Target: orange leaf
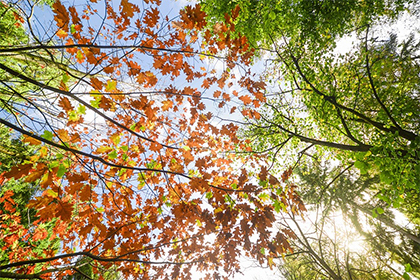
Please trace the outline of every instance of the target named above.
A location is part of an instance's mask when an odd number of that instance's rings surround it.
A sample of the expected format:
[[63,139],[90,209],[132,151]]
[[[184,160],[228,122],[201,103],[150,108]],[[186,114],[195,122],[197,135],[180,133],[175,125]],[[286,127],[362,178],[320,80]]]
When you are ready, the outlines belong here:
[[59,38],[63,39],[67,37],[68,35],[68,33],[62,29],[59,29],[56,34]]
[[219,98],[222,92],[218,90],[216,90],[213,94],[213,95],[215,98]]
[[70,220],[73,210],[73,206],[71,203],[67,202],[62,202],[59,204],[58,205],[57,217],[62,217],[60,218],[64,221]]
[[68,10],[70,11],[72,19],[72,22],[75,24],[81,24],[81,21],[79,17],[78,18],[78,14],[75,7],[71,6]]
[[40,184],[43,188],[47,188],[48,186],[52,185],[53,181],[53,174],[52,172],[48,172],[48,174],[45,174],[42,178]]
[[170,110],[168,109],[172,108],[173,104],[173,102],[169,100],[166,100],[162,102],[163,106],[162,105],[162,110],[165,111]]
[[90,80],[92,85],[94,89],[99,90],[101,90],[103,86],[103,82],[98,79],[94,77],[93,76]]
[[34,182],[38,179],[42,177],[45,172],[45,170],[43,169],[39,170],[37,170],[32,172],[25,178],[25,182]]
[[22,164],[24,165],[13,166],[10,171],[4,174],[4,177],[9,179],[12,178],[18,179],[28,174],[32,168],[33,166],[33,164]]
[[245,95],[238,98],[242,101],[243,101],[244,105],[247,105],[251,103],[252,102],[251,98],[247,95]]
[[80,192],[79,190],[79,194],[81,201],[87,201],[91,199],[92,190],[91,189],[89,185],[84,185],[84,186]]
[[134,12],[139,12],[139,10],[137,6],[132,4],[127,1],[129,0],[122,0],[120,6],[122,7],[122,11],[121,13],[124,18],[130,18],[134,16]]
[[41,141],[29,136],[25,135],[24,134],[22,142],[31,144],[32,145],[41,145],[42,142]]
[[160,145],[160,144],[156,142],[152,142],[150,145],[150,150],[153,151],[158,152],[162,149],[162,145]]
[[70,138],[67,131],[64,129],[59,129],[56,131],[58,135],[61,140],[62,141],[66,143],[68,143],[70,139]]
[[59,101],[59,105],[68,113],[70,111],[74,110],[74,108],[71,104],[68,98],[66,97],[61,97]]
[[104,146],[102,146],[98,148],[95,153],[99,154],[104,153],[108,153],[114,150],[112,147]]
[[58,0],[51,6],[53,7],[53,11],[55,14],[54,18],[58,27],[62,29],[66,32],[70,31],[68,25],[70,20],[68,11],[67,11],[66,7],[61,4],[60,0]]
[[151,9],[146,11],[146,15],[143,20],[143,22],[149,26],[151,28],[153,28],[157,23],[159,19],[159,10],[156,8],[151,8]]

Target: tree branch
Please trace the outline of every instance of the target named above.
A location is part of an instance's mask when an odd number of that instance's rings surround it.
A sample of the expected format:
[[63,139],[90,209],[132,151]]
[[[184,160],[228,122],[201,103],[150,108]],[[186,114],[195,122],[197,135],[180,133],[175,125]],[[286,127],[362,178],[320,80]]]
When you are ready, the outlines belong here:
[[366,68],[370,85],[374,96],[377,101],[380,105],[383,110],[384,110],[388,117],[398,130],[401,135],[401,132],[404,133],[404,130],[403,130],[392,116],[389,111],[385,105],[381,100],[376,90],[370,69],[371,67],[369,61],[367,38],[369,30],[368,26],[366,33],[365,43],[366,59]]
[[334,97],[326,95],[319,90],[311,83],[307,77],[303,72],[300,66],[297,58],[290,52],[290,56],[299,74],[302,78],[311,88],[316,94],[323,97],[327,101],[331,104],[352,114],[364,120],[376,128],[382,131],[394,133],[398,131],[400,136],[410,141],[414,141],[417,136],[415,133],[392,126],[388,128],[383,124],[379,122],[375,121],[371,119],[365,115],[353,109],[347,107],[337,102]]

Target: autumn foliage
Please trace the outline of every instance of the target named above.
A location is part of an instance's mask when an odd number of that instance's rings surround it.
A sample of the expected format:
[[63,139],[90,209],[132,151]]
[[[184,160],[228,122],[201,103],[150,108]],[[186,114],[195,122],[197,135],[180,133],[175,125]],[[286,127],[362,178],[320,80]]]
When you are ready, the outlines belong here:
[[[101,275],[101,268],[116,266],[124,277],[132,276],[136,279],[190,279],[192,271],[198,271],[216,280],[218,276],[227,278],[239,270],[239,257],[244,254],[266,264],[272,264],[272,258],[291,250],[287,240],[294,234],[274,228],[277,211],[291,211],[299,215],[304,207],[289,180],[290,169],[279,178],[269,174],[263,154],[252,154],[248,142],[237,137],[238,127],[235,122],[222,120],[231,117],[259,118],[254,109],[264,102],[264,83],[254,80],[248,68],[253,51],[249,46],[245,37],[231,36],[237,10],[226,16],[226,24],[221,24],[211,30],[206,28],[206,16],[199,6],[187,6],[175,21],[162,14],[161,0],[145,0],[140,4],[135,1],[121,0],[121,5],[95,0],[72,6],[57,0],[52,7],[55,33],[48,34],[53,39],[19,46],[0,46],[0,55],[39,53],[50,58],[48,67],[56,67],[61,74],[51,83],[42,82],[8,63],[0,63],[0,69],[17,80],[32,85],[36,94],[25,96],[11,86],[8,90],[17,95],[21,95],[26,111],[18,113],[17,105],[11,104],[1,123],[21,134],[25,143],[39,147],[29,160],[0,175],[0,182],[6,182],[12,178],[39,184],[40,190],[27,206],[37,211],[38,219],[29,229],[23,228],[14,212],[13,193],[7,192],[0,198],[2,250],[9,252],[9,262],[0,264],[0,277],[37,276],[43,279],[59,279],[77,272],[76,260],[83,256],[89,258],[96,275]],[[30,242],[45,238],[60,238],[61,250],[45,250],[42,257],[31,249]],[[54,220],[53,236],[49,236],[38,224]],[[10,117],[22,118],[21,114],[30,116],[24,125]],[[28,246],[20,247],[14,244],[23,239]],[[59,64],[60,59],[66,61],[67,65]],[[213,62],[223,66],[216,69]]]

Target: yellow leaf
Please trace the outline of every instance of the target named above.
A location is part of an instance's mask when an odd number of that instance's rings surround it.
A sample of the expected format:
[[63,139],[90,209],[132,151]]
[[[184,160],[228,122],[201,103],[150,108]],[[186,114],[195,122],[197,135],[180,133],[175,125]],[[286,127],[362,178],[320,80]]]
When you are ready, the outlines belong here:
[[223,209],[219,208],[218,208],[214,210],[215,215],[216,214],[223,211]]
[[173,102],[169,100],[166,100],[162,102],[163,106],[162,105],[162,110],[165,111],[169,110],[173,105]]
[[67,37],[68,35],[68,33],[62,29],[61,29],[59,30],[58,30],[56,34],[59,38],[63,39]]
[[102,146],[100,147],[96,150],[96,153],[108,153],[112,151],[114,149],[108,146]]
[[117,82],[114,80],[108,80],[106,87],[106,91],[108,92],[112,92],[116,90]]
[[32,145],[40,145],[41,143],[42,142],[38,140],[29,136],[25,135],[23,136],[24,140],[23,138],[22,142],[31,144]]
[[201,221],[197,219],[196,218],[196,222],[197,226],[201,227],[202,225]]

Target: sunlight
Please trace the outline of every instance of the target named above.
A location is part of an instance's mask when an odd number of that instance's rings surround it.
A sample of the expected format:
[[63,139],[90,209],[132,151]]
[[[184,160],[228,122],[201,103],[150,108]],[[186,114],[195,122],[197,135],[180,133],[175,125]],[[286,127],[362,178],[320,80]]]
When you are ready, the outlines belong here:
[[364,240],[365,239],[349,239],[347,243],[347,248],[350,252],[355,253],[359,253],[364,251],[365,249],[366,251],[366,244]]
[[328,236],[331,232],[333,236],[329,236],[332,240],[336,240],[337,244],[345,251],[349,253],[361,253],[367,249],[367,245],[364,239],[344,216],[341,211],[337,211],[331,214],[331,222],[326,224],[324,229]]

